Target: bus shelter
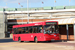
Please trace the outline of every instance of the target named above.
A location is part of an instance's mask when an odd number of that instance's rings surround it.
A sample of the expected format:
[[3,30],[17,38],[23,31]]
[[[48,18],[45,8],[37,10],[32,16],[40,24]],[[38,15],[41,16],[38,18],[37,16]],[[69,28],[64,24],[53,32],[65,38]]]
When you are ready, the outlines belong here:
[[64,19],[52,20],[47,20],[50,21],[58,21],[59,29],[60,36],[61,40],[74,40],[75,42],[75,18],[66,18],[68,19]]

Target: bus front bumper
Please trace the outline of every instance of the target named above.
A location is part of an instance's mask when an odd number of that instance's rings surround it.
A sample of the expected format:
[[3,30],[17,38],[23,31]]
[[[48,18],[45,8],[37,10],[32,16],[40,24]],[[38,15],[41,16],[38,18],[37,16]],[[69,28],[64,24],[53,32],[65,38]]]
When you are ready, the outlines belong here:
[[45,37],[44,41],[51,41],[60,40],[60,38],[59,37],[53,38],[47,38]]

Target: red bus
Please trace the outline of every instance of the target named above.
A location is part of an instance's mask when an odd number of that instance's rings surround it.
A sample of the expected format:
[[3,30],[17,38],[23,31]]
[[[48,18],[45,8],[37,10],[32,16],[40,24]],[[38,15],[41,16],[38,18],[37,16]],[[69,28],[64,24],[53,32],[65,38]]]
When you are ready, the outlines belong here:
[[56,40],[60,40],[59,35],[58,26],[58,22],[56,21],[48,21],[44,22],[32,23],[28,24],[16,25],[13,26],[13,40],[16,41],[22,42],[23,41],[36,41],[34,42],[43,41],[47,41]]

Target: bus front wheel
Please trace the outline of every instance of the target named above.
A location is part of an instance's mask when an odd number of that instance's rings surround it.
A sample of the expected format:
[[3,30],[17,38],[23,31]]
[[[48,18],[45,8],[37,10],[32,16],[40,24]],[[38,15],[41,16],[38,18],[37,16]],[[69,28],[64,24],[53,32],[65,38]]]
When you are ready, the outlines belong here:
[[38,43],[37,37],[36,36],[34,41],[36,42],[34,43]]

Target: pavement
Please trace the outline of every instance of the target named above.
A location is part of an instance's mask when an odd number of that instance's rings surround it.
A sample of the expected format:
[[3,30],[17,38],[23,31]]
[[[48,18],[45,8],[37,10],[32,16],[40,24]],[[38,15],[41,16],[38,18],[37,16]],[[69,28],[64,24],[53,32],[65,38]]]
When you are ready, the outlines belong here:
[[41,42],[37,43],[31,42],[22,42],[22,43],[15,41],[12,40],[12,38],[3,38],[5,39],[0,39],[0,50],[75,50],[75,43],[69,43],[65,41],[65,42],[60,41],[56,41],[46,42]]
[[69,43],[75,43],[75,41],[66,41]]

